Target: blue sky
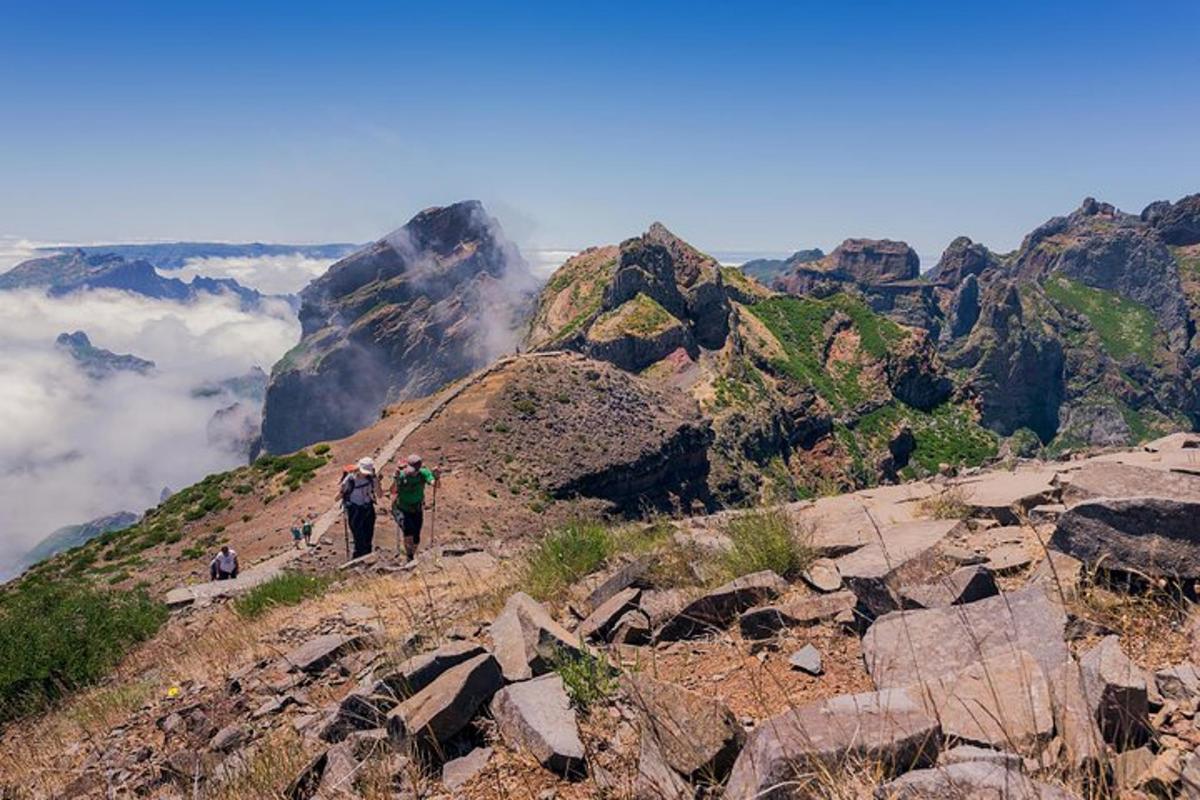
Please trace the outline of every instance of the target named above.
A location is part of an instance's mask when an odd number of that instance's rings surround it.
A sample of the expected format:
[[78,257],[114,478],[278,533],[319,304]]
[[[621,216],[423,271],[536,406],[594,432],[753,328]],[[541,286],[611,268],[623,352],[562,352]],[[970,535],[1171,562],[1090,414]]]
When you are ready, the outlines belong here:
[[920,3],[473,3],[0,3],[0,233],[49,241],[167,238],[288,241],[367,240],[397,226],[422,207],[480,197],[525,246],[576,247],[622,239],[657,219],[708,250],[777,250],[832,245],[850,235],[908,239],[931,261],[960,232],[1004,250],[1045,218],[1071,210],[1089,193],[1135,212],[1151,200],[1200,191],[1200,3]]

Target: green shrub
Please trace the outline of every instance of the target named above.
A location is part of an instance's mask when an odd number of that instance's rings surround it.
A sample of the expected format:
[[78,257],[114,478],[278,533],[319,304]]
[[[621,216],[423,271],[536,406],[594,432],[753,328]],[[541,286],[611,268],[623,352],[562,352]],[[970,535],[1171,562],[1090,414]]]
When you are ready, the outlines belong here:
[[548,533],[528,556],[524,584],[529,594],[539,600],[544,600],[555,595],[567,586],[602,566],[612,552],[613,544],[609,529],[601,523],[593,521],[576,520]]
[[575,652],[559,648],[550,659],[550,668],[562,678],[564,687],[574,704],[583,711],[591,705],[607,698],[615,692],[618,686],[618,680],[611,666],[601,657],[585,651]]
[[23,581],[0,597],[0,721],[39,710],[63,695],[94,682],[105,676],[132,646],[153,636],[169,615],[165,606],[152,600],[144,590],[114,592],[98,589],[85,582],[59,582]]
[[331,449],[330,445],[326,443],[322,443],[317,445],[313,449],[313,453],[318,456],[323,456],[329,453]]
[[806,569],[815,556],[810,547],[797,536],[787,515],[777,509],[751,512],[736,516],[727,524],[725,532],[732,542],[732,548],[723,555],[724,565],[730,577],[734,578],[764,570],[772,570],[783,578],[791,577]]
[[314,576],[291,572],[285,572],[251,589],[232,603],[236,613],[245,618],[255,618],[280,605],[295,605],[307,598],[321,594],[332,582],[332,578],[324,576]]

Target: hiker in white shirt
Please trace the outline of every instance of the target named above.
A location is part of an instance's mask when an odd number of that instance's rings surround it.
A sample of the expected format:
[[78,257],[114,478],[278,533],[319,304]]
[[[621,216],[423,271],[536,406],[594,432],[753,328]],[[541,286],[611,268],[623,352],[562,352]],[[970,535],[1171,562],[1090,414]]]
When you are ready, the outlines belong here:
[[237,553],[228,546],[224,545],[210,563],[210,576],[212,580],[224,580],[236,578],[238,574],[239,566]]

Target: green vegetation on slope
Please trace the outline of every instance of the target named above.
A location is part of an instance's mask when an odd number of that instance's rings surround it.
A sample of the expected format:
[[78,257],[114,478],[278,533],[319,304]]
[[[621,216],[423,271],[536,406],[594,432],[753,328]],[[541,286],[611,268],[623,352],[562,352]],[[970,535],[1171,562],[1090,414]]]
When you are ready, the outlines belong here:
[[967,408],[947,403],[928,413],[897,403],[890,403],[862,417],[850,434],[861,446],[880,451],[886,450],[888,441],[902,425],[912,430],[915,445],[908,464],[901,472],[903,477],[910,478],[935,473],[941,464],[956,466],[977,466],[997,455],[999,443],[997,436],[979,425]]
[[106,676],[130,648],[154,635],[169,615],[165,606],[151,600],[144,591],[115,592],[98,589],[86,583],[69,581],[20,580],[0,594],[0,722],[40,710],[66,694]]
[[849,317],[858,336],[862,353],[876,360],[886,356],[890,348],[905,338],[906,334],[899,325],[873,312],[859,299],[841,292],[825,299],[777,296],[769,298],[747,308],[748,312],[760,320],[777,339],[785,352],[785,357],[772,362],[775,369],[811,387],[836,410],[851,407],[865,399],[859,380],[861,364],[841,361],[829,370],[822,362],[823,330],[825,325],[834,314],[840,312]]
[[255,618],[278,606],[296,605],[307,598],[321,594],[333,580],[331,576],[317,576],[291,572],[285,572],[253,588],[233,602],[234,610],[243,618]]
[[1119,361],[1131,355],[1149,363],[1153,356],[1155,345],[1155,320],[1150,308],[1111,292],[1094,288],[1061,276],[1048,279],[1044,287],[1045,293],[1056,303],[1085,317],[1098,336],[1106,352]]
[[808,567],[816,554],[793,530],[792,524],[786,513],[778,509],[746,512],[732,518],[724,529],[733,546],[723,555],[723,564],[731,579],[769,569],[784,578],[793,578]]
[[640,292],[618,307],[599,316],[589,332],[590,338],[598,340],[611,340],[627,335],[645,338],[653,336],[681,323],[658,302],[644,293]]

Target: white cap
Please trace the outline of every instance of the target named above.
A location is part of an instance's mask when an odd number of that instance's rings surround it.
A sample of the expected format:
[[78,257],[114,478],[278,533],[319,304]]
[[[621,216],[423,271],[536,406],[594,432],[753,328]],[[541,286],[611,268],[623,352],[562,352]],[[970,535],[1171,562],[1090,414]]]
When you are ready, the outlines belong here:
[[369,457],[362,457],[357,463],[357,469],[362,473],[368,475],[374,475],[375,471],[375,465],[373,459]]

